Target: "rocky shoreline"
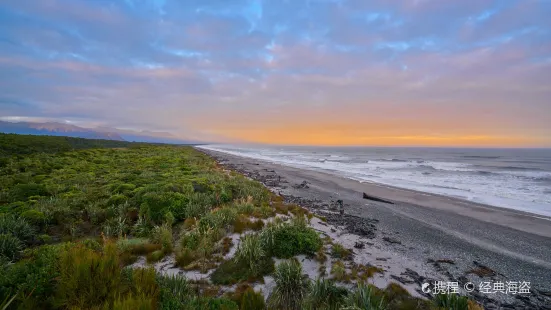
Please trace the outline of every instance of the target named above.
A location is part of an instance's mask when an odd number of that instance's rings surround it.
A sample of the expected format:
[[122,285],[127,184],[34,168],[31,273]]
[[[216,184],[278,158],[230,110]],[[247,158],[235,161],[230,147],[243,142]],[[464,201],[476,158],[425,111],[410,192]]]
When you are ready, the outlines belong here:
[[[471,282],[476,283],[484,281],[495,282],[503,282],[514,279],[511,275],[496,271],[486,264],[474,259],[468,261],[438,250],[438,244],[435,244],[436,250],[432,249],[421,250],[400,232],[390,230],[384,218],[378,216],[378,211],[368,216],[359,212],[362,202],[374,211],[389,202],[397,207],[404,207],[404,203],[388,201],[375,201],[362,197],[362,192],[344,191],[330,179],[323,183],[319,183],[305,176],[303,180],[300,170],[212,151],[198,149],[217,160],[218,164],[226,169],[236,171],[262,183],[272,191],[282,196],[286,202],[296,204],[325,219],[330,229],[327,233],[335,233],[335,237],[348,244],[352,250],[361,251],[363,256],[358,259],[365,263],[385,269],[385,273],[378,279],[374,279],[374,284],[383,286],[392,281],[401,283],[413,294],[430,298],[432,294],[423,292],[420,285],[437,281],[457,282],[461,284]],[[544,285],[533,286],[528,294],[484,294],[477,288],[467,294],[488,309],[551,309],[551,283],[543,283]],[[339,202],[344,208],[344,215],[339,209]],[[408,225],[410,220],[406,219],[403,225]],[[349,194],[354,194],[354,199],[350,199]],[[420,252],[426,255],[411,255]],[[338,190],[332,191],[331,186]],[[486,261],[481,255],[481,260]],[[359,249],[369,249],[364,251]]]

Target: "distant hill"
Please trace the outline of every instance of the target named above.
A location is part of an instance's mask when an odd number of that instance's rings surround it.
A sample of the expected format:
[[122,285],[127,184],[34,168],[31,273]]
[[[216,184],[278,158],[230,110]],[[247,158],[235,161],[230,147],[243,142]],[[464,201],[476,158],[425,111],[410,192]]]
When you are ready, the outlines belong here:
[[35,135],[9,134],[0,133],[0,168],[2,165],[2,159],[14,155],[21,155],[37,153],[54,153],[74,150],[94,148],[114,148],[138,146],[146,144],[114,140],[77,138],[73,137],[57,136]]
[[18,134],[43,135],[73,137],[91,139],[98,139],[122,141],[158,143],[181,144],[198,144],[198,141],[183,140],[173,136],[169,133],[163,132],[141,131],[124,130],[113,128],[102,127],[94,128],[85,128],[69,124],[50,122],[39,123],[35,122],[12,122],[0,121],[0,132]]
[[75,137],[91,139],[99,139],[110,140],[125,141],[122,137],[116,133],[112,132],[100,132],[93,130],[80,127],[74,125],[51,122],[44,123],[22,122],[10,122],[0,121],[0,132],[9,133],[20,134],[43,135]]

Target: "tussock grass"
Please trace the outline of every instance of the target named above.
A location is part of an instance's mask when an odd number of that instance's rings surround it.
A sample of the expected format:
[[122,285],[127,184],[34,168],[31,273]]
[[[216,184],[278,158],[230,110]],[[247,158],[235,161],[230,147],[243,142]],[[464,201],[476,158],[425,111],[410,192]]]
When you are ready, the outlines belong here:
[[351,250],[345,248],[342,244],[338,243],[333,243],[332,248],[331,257],[339,259],[348,260],[352,259],[353,254]]
[[253,274],[257,274],[259,266],[259,264],[266,255],[266,253],[262,246],[261,240],[259,235],[250,234],[241,238],[241,242],[240,242],[236,252],[234,258],[237,264],[246,264],[250,269]]
[[278,265],[273,275],[276,285],[269,299],[269,303],[270,307],[281,309],[286,309],[297,310],[302,308],[303,302],[307,295],[310,288],[310,281],[307,276],[302,274],[302,265],[295,259],[294,259],[284,261]]
[[317,280],[313,282],[304,306],[304,308],[308,309],[331,310],[335,310],[340,309],[344,305],[345,299],[349,291],[345,288],[337,286],[334,281],[325,279],[318,278]]

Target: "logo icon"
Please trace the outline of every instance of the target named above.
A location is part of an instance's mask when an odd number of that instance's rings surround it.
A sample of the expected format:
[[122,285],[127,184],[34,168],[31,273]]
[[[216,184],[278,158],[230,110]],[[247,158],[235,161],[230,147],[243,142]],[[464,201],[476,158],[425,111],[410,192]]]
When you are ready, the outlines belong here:
[[428,283],[423,283],[421,287],[422,292],[426,293],[430,293],[431,291],[430,284]]
[[465,291],[468,292],[473,292],[475,288],[475,285],[471,282],[467,282],[464,286]]

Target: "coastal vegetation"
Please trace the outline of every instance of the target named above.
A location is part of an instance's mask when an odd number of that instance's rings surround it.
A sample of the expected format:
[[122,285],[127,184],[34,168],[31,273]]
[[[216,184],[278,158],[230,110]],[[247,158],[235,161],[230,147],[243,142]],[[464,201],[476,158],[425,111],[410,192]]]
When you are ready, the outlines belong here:
[[[436,309],[440,308],[467,309],[474,304],[465,298],[446,299],[440,296],[433,302],[413,297],[396,283],[382,289],[369,284],[369,279],[379,271],[376,267],[352,264],[352,251],[320,234],[309,223],[315,216],[299,206],[288,204],[261,184],[234,172],[224,170],[211,158],[189,147],[59,137],[0,135],[0,309],[330,309]],[[304,257],[330,267],[331,271],[317,279],[308,278],[298,257]],[[180,272],[168,274],[157,268],[162,262],[172,264]],[[260,288],[268,278],[273,279],[274,287],[266,296]],[[200,279],[186,277],[187,272],[202,275]]]

